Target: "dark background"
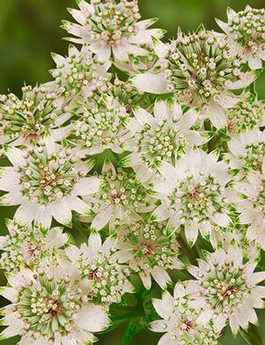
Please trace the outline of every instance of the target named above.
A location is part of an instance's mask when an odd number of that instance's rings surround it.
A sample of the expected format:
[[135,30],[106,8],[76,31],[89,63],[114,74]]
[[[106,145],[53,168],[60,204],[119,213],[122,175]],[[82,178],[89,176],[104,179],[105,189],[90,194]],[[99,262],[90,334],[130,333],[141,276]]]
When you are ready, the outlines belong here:
[[[55,52],[66,56],[68,43],[60,38],[69,35],[60,28],[62,18],[71,20],[71,16],[67,11],[67,7],[77,8],[74,0],[0,0],[0,93],[6,93],[11,91],[20,95],[20,89],[25,83],[33,85],[51,80],[49,72],[54,66],[50,52]],[[186,32],[196,29],[201,22],[209,29],[218,29],[214,19],[216,17],[226,21],[226,9],[228,5],[236,10],[242,10],[247,4],[259,8],[264,7],[265,0],[144,0],[139,0],[141,11],[143,18],[158,17],[159,19],[156,26],[168,30],[167,38],[174,37],[179,26]],[[133,345],[156,345],[160,335],[146,331],[139,334],[133,341]],[[122,329],[100,337],[99,345],[121,345]],[[6,234],[6,229],[4,222],[4,218],[12,217],[14,209],[1,207],[0,212],[0,234]],[[221,341],[221,345],[243,345],[248,344],[239,336],[235,341],[228,331],[226,337]],[[265,78],[262,74],[257,83],[257,87],[260,98],[265,98]],[[259,315],[261,324],[260,331],[265,344],[265,311],[260,311]],[[0,342],[4,345],[13,345],[17,343],[17,338]],[[0,278],[1,284],[5,284],[3,274]]]

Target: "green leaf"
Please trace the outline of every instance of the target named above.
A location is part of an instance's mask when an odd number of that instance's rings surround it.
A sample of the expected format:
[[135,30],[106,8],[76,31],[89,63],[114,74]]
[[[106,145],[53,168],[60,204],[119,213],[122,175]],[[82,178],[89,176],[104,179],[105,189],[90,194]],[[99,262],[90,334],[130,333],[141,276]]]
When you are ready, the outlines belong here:
[[247,331],[240,329],[240,333],[248,345],[263,345],[263,342],[259,333],[259,331],[257,327],[251,324],[250,324]]
[[122,344],[123,345],[130,345],[132,340],[134,336],[143,330],[145,326],[145,324],[142,318],[141,317],[137,317],[129,322],[127,326],[123,335]]

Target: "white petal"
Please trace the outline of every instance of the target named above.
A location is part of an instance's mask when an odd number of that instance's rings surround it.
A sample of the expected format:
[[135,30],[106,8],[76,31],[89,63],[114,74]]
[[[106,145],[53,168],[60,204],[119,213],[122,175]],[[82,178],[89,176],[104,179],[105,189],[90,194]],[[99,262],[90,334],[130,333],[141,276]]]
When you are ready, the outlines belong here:
[[194,221],[190,221],[186,223],[185,228],[185,235],[188,242],[191,247],[194,245],[198,237],[198,222]]
[[107,313],[105,309],[99,306],[97,306],[91,303],[89,303],[89,304],[83,307],[78,313],[75,322],[79,327],[87,331],[92,332],[99,332],[105,330],[109,325],[109,319],[107,315]]
[[156,320],[158,321],[154,321],[150,323],[149,328],[151,331],[160,333],[164,333],[165,331],[165,321],[163,320]]
[[152,283],[151,276],[149,272],[142,272],[139,274],[145,288],[148,290],[151,288]]
[[216,213],[212,219],[215,223],[222,227],[226,227],[230,222],[231,221],[230,217],[226,214],[221,213],[217,213],[217,215]]
[[52,205],[51,206],[51,210],[53,215],[56,220],[57,221],[62,224],[71,227],[72,225],[71,226],[72,215],[71,210],[68,204],[67,203],[64,199],[62,199]]
[[170,305],[165,305],[164,301],[160,299],[153,299],[152,302],[154,307],[156,311],[161,317],[166,319],[167,318],[171,315]]
[[92,233],[89,237],[88,241],[88,245],[94,249],[96,250],[100,250],[102,243],[102,241],[100,235],[97,233]]
[[162,59],[166,57],[169,51],[169,47],[160,40],[155,38],[153,38],[153,44],[154,50],[157,55],[160,59]]
[[36,205],[32,203],[28,202],[21,205],[17,210],[14,216],[14,220],[20,224],[27,224],[31,222],[35,219],[37,211]]
[[133,83],[140,91],[152,93],[157,94],[163,94],[167,92],[168,86],[168,82],[164,76],[156,74],[146,73],[144,74],[140,74],[134,77],[133,79]]
[[261,58],[257,56],[257,57],[250,56],[248,60],[249,67],[253,70],[260,69],[262,68],[262,62]]
[[88,212],[89,208],[88,204],[86,203],[78,197],[76,196],[71,196],[73,195],[66,197],[66,201],[69,206],[71,210],[76,211],[76,212],[81,214],[85,214]]
[[167,288],[167,284],[169,284],[171,283],[171,279],[169,275],[164,268],[158,267],[160,268],[154,269],[151,272],[151,273],[153,277],[158,284],[162,289],[166,289]]
[[95,177],[89,177],[87,178],[82,178],[78,183],[74,185],[73,192],[77,194],[77,195],[81,195],[84,196],[96,193],[99,191],[101,185],[101,181],[99,178]]
[[5,152],[7,157],[11,163],[15,166],[24,166],[26,162],[24,157],[23,156],[23,151],[14,147],[8,146],[5,147]]
[[49,248],[59,248],[66,244],[68,240],[68,235],[63,233],[63,228],[58,227],[50,229],[47,235],[47,242],[46,247]]
[[111,53],[111,48],[106,44],[104,44],[104,45],[99,42],[96,42],[89,45],[89,49],[96,54],[99,61],[104,62],[108,61],[110,59]]
[[164,101],[157,101],[155,104],[154,108],[154,112],[156,119],[161,120],[167,120],[168,118],[168,107],[166,102]]
[[91,226],[91,228],[96,230],[100,230],[107,225],[110,219],[110,218],[112,211],[112,206],[110,206],[104,210],[101,210],[96,216],[93,220]]

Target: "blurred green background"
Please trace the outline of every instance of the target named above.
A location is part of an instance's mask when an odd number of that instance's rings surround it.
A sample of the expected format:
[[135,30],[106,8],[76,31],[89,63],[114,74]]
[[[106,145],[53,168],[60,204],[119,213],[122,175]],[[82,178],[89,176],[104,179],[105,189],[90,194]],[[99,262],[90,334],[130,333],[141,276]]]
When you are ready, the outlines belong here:
[[[66,56],[68,43],[60,38],[68,35],[60,28],[61,20],[71,18],[67,11],[68,7],[76,7],[75,0],[0,0],[0,93],[6,93],[10,91],[19,94],[21,86],[28,84],[44,83],[50,80],[49,70],[54,67],[50,52],[55,52]],[[200,23],[204,23],[205,28],[218,29],[214,19],[216,17],[226,21],[226,9],[228,5],[236,10],[242,10],[247,4],[259,8],[264,7],[265,0],[139,0],[141,11],[143,18],[158,17],[159,21],[156,25],[168,31],[167,35],[168,39],[174,36],[179,25],[186,32],[196,29]],[[156,345],[160,335],[145,331],[134,338],[132,345]],[[121,345],[122,333],[122,327],[116,331],[100,337],[99,345]],[[6,229],[4,222],[4,218],[12,217],[15,208],[0,207],[0,233],[5,235]],[[243,345],[247,344],[240,336],[235,340],[228,331],[225,339],[221,340],[221,345]],[[257,83],[257,89],[261,98],[265,98],[265,78],[262,74]],[[265,345],[265,311],[259,312],[260,322],[260,332]],[[17,338],[0,342],[4,345],[13,345],[17,343]],[[1,284],[4,284],[4,277],[0,276]]]

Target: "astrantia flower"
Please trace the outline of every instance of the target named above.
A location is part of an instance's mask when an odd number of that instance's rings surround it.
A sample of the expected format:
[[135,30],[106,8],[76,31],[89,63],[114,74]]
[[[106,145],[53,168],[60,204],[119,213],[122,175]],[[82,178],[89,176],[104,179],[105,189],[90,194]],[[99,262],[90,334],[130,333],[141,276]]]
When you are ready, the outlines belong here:
[[75,24],[65,21],[63,27],[71,34],[79,38],[69,38],[73,42],[83,44],[87,43],[91,51],[96,54],[100,61],[108,61],[113,53],[114,58],[123,61],[128,59],[129,54],[138,55],[144,55],[148,52],[140,46],[147,44],[151,44],[153,37],[161,38],[164,34],[164,30],[158,29],[147,29],[156,22],[156,19],[152,19],[140,21],[141,16],[139,12],[138,4],[137,0],[106,0],[103,2],[99,0],[91,0],[91,4],[83,0],[78,1],[79,10],[75,10],[71,9],[70,12],[74,18],[79,24]]
[[70,259],[77,264],[78,272],[82,279],[82,287],[85,289],[87,297],[97,302],[109,303],[119,303],[123,294],[127,292],[131,293],[134,292],[134,286],[130,283],[129,278],[131,272],[127,265],[122,264],[118,262],[115,252],[117,249],[117,242],[114,238],[110,237],[103,243],[99,234],[93,233],[89,236],[88,245],[82,244],[80,251],[77,247],[73,246],[68,249],[66,253]]
[[41,141],[48,145],[52,142],[60,141],[68,136],[72,126],[62,126],[72,115],[64,104],[64,100],[58,101],[58,94],[49,92],[45,86],[41,86],[33,88],[30,86],[26,86],[22,88],[23,95],[21,100],[13,94],[5,95],[0,95],[0,144],[9,143],[14,146],[27,145],[32,141],[36,142]]
[[48,229],[53,216],[60,223],[71,226],[72,210],[84,214],[88,209],[88,205],[77,196],[86,195],[97,192],[100,186],[100,179],[93,177],[85,177],[89,169],[89,165],[84,165],[70,149],[62,149],[58,147],[52,151],[48,151],[47,148],[40,146],[30,148],[25,151],[8,146],[5,149],[5,154],[14,167],[6,167],[1,169],[0,178],[0,189],[9,192],[1,198],[1,205],[20,205],[15,215],[15,220],[19,223],[25,224],[33,220],[43,228]]
[[129,131],[126,129],[126,125],[129,115],[125,106],[120,104],[118,100],[110,96],[100,98],[96,103],[87,104],[83,103],[78,114],[80,119],[73,123],[75,140],[78,146],[80,145],[82,150],[89,155],[92,155],[100,153],[107,149],[111,149],[114,153],[121,153],[126,150],[124,148],[125,134]]
[[246,62],[248,62],[249,67],[254,70],[262,68],[262,60],[265,60],[265,11],[263,8],[259,9],[252,9],[248,4],[244,10],[237,13],[229,7],[227,11],[228,23],[217,20],[217,24],[221,27],[228,36],[228,41],[232,54],[238,55]]
[[88,197],[83,198],[89,204],[90,210],[90,215],[93,220],[91,226],[92,229],[99,230],[109,224],[109,230],[113,231],[115,227],[121,224],[130,224],[133,222],[141,220],[140,213],[144,213],[149,212],[155,208],[154,204],[155,200],[147,193],[149,192],[140,182],[134,172],[128,172],[120,168],[115,169],[113,165],[107,162],[104,165],[101,177],[102,182],[100,191]]
[[8,282],[9,286],[0,288],[0,294],[11,301],[13,303],[7,306],[2,309],[3,318],[1,324],[8,326],[1,334],[1,338],[4,339],[18,335],[22,336],[20,343],[22,345],[66,345],[73,344],[82,345],[95,342],[94,332],[99,332],[106,329],[109,325],[109,320],[107,314],[106,309],[101,306],[95,305],[87,301],[87,298],[80,287],[79,282],[74,273],[76,271],[72,268],[62,264],[57,267],[50,267],[33,275],[27,274],[9,275]]
[[51,228],[48,233],[43,233],[39,227],[30,225],[26,226],[17,224],[15,221],[7,220],[6,223],[9,231],[8,235],[0,237],[0,248],[3,252],[1,256],[0,263],[1,268],[9,272],[16,273],[18,272],[20,268],[27,266],[34,270],[35,270],[40,266],[42,258],[43,259],[53,260],[53,258],[58,253],[58,249],[66,244],[68,240],[68,235],[63,233],[63,228]]
[[130,268],[140,275],[144,285],[148,289],[150,289],[152,284],[151,277],[164,289],[172,281],[166,270],[180,268],[181,264],[177,257],[179,253],[179,245],[175,236],[169,236],[166,226],[166,223],[157,223],[150,220],[143,220],[128,226],[124,226],[118,229],[119,239],[118,248],[121,250],[116,254],[120,262],[128,262]]
[[82,100],[93,97],[96,94],[100,94],[107,91],[110,86],[109,84],[110,80],[110,74],[107,72],[110,66],[110,63],[99,63],[85,45],[80,51],[71,45],[69,48],[69,56],[65,57],[55,54],[51,54],[57,66],[57,69],[52,70],[51,73],[55,80],[55,81],[48,84],[51,88],[60,92],[63,97],[70,100],[74,98],[76,102],[79,96]]
[[247,232],[247,237],[250,241],[254,240],[265,250],[265,167],[263,163],[262,174],[253,173],[249,174],[247,178],[242,182],[235,183],[233,187],[235,187],[230,192],[230,199],[235,203],[237,210],[241,213],[240,220],[242,224],[249,224]]
[[233,333],[236,334],[241,326],[245,330],[249,323],[257,324],[258,320],[254,308],[264,308],[264,303],[262,298],[265,298],[265,287],[256,285],[265,279],[265,272],[253,272],[258,262],[254,260],[243,261],[242,249],[236,247],[230,246],[227,251],[221,249],[207,256],[207,261],[199,260],[199,267],[191,267],[189,271],[197,280],[190,283],[195,294],[195,299],[192,304],[194,308],[204,310],[200,316],[198,321],[204,324],[212,319],[214,326],[217,331],[221,331],[225,326],[228,321]]
[[153,299],[153,304],[158,314],[163,319],[152,322],[149,327],[154,332],[165,333],[159,342],[159,345],[184,345],[188,344],[205,345],[217,345],[218,343],[217,339],[220,335],[213,328],[209,322],[202,323],[198,322],[199,317],[202,310],[192,308],[189,304],[193,300],[189,292],[182,283],[176,283],[174,290],[174,296],[173,298],[169,292],[163,292],[162,299]]
[[153,189],[156,193],[156,197],[161,200],[161,205],[153,212],[153,218],[159,222],[169,219],[168,228],[178,229],[182,225],[184,225],[186,237],[191,246],[194,244],[198,235],[198,229],[204,235],[210,235],[212,225],[216,224],[224,227],[228,225],[230,221],[228,214],[228,208],[226,194],[226,185],[231,179],[227,172],[227,165],[221,161],[218,162],[218,158],[214,153],[208,154],[202,151],[190,152],[185,155],[173,166],[167,163],[163,163],[160,171],[165,180],[156,182]]
[[228,146],[231,153],[228,156],[230,160],[230,167],[236,171],[239,170],[239,177],[245,176],[253,172],[257,173],[262,174],[262,170],[265,174],[265,132],[262,132],[257,129],[249,131],[234,137],[229,141]]
[[126,127],[130,130],[129,139],[125,143],[127,150],[133,152],[123,160],[123,166],[132,166],[142,183],[155,176],[160,177],[159,168],[163,161],[169,162],[174,164],[185,151],[193,146],[202,144],[202,139],[200,133],[190,129],[195,122],[198,116],[196,111],[190,110],[183,115],[180,105],[176,101],[168,102],[160,101],[155,104],[153,116],[142,108],[138,108],[133,111],[135,117],[130,119]]
[[179,33],[177,39],[166,45],[155,39],[154,46],[157,55],[161,58],[160,69],[157,73],[144,73],[134,77],[134,84],[142,91],[159,94],[170,92],[177,96],[179,101],[188,106],[201,108],[200,109],[202,119],[208,117],[212,123],[216,128],[220,128],[226,125],[226,118],[224,109],[231,108],[238,102],[238,98],[229,90],[240,89],[252,83],[255,78],[254,72],[242,73],[241,68],[242,63],[238,58],[230,56],[229,50],[229,46],[224,35],[218,34],[212,31],[207,31],[200,27],[197,32],[186,35]]
[[253,99],[250,95],[243,98],[246,98],[236,104],[233,108],[227,109],[226,113],[227,119],[227,129],[229,135],[239,134],[245,132],[245,131],[254,129],[256,127],[261,127],[265,125],[265,107],[264,102]]

